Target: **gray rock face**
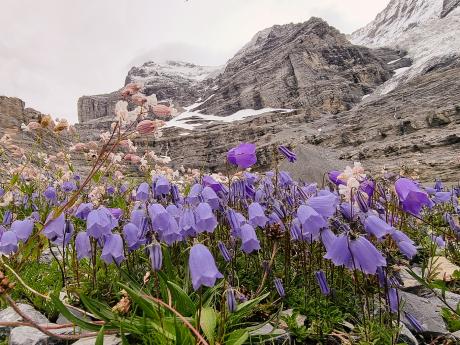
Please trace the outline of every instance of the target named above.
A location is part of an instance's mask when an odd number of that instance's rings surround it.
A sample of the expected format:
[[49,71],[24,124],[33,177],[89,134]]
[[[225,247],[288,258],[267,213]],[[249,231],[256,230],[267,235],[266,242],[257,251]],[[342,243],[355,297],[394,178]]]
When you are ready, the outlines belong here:
[[[441,309],[446,306],[436,297],[430,294],[424,296],[420,296],[402,291],[400,291],[399,294],[403,301],[403,310],[413,315],[421,324],[426,334],[432,335],[443,334],[441,335],[450,334],[441,315]],[[446,298],[447,302],[451,307],[455,308],[460,301],[460,295],[448,292],[446,292]],[[409,321],[403,316],[402,322],[411,330],[412,327]]]
[[223,73],[214,80],[215,87],[206,94],[205,98],[212,97],[198,108],[205,113],[217,115],[228,115],[245,108],[258,109],[267,107],[280,108],[315,108],[321,111],[336,113],[347,110],[360,101],[363,95],[371,92],[378,85],[390,78],[389,66],[369,49],[353,45],[338,31],[319,18],[312,18],[304,23],[296,24],[276,25],[260,32],[228,62]]
[[90,96],[83,96],[78,99],[78,119],[80,123],[84,123],[93,119],[108,116],[114,116],[114,111],[116,102],[121,99],[121,95],[120,91],[116,91],[109,94],[98,95]]
[[412,333],[402,322],[400,325],[400,328],[401,326],[400,333],[398,339],[398,343],[401,343],[409,345],[418,345],[419,343],[415,336]]
[[460,5],[460,0],[444,0],[443,3],[443,8],[440,16],[443,18],[446,16],[453,10]]
[[[125,85],[129,83],[136,82],[144,84],[144,93],[147,95],[156,94],[159,101],[166,100],[171,101],[180,106],[186,106],[192,104],[202,95],[209,85],[208,77],[218,71],[220,67],[201,66],[185,62],[177,61],[167,61],[163,64],[153,62],[149,61],[138,67],[132,67],[128,73],[125,80]],[[92,96],[83,96],[78,99],[78,117],[80,123],[85,123],[89,121],[105,117],[113,117],[116,102],[121,99],[120,90],[108,94],[104,94]]]
[[[48,324],[49,320],[42,314],[31,306],[27,304],[21,303],[17,303],[17,305],[21,311],[29,317],[35,322],[41,324]],[[17,322],[24,321],[21,316],[14,311],[12,307],[8,307],[0,311],[0,322]],[[0,335],[4,335],[7,334],[11,331],[11,327],[3,327],[3,325],[0,329]]]
[[[62,340],[55,337],[51,337],[41,332],[35,328],[26,326],[21,326],[13,329],[11,332],[8,344],[11,345],[67,345],[68,341]],[[66,334],[67,335],[74,334],[74,328],[63,328],[61,329],[56,329],[51,331],[52,333],[62,335]]]

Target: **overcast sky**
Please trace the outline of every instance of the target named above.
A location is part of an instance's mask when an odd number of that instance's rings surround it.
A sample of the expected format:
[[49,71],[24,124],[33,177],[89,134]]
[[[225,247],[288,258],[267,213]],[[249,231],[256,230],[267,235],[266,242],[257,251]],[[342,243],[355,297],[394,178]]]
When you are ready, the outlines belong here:
[[371,21],[387,4],[389,0],[175,0],[0,0],[0,94],[22,98],[28,106],[57,117],[65,117],[74,122],[77,118],[77,100],[79,96],[111,92],[123,86],[125,76],[131,66],[149,60],[179,59],[205,65],[222,65],[258,31],[275,24],[306,21],[312,16],[321,17],[344,33],[349,33]]

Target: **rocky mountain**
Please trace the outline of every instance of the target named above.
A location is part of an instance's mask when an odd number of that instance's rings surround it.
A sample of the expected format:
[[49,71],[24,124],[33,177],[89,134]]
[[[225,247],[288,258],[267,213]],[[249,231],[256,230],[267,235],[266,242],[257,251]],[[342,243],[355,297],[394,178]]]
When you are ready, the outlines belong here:
[[[261,31],[220,69],[207,68],[180,62],[171,62],[165,65],[150,62],[130,70],[126,82],[143,81],[149,92],[158,94],[160,99],[168,99],[185,112],[169,123],[161,139],[143,138],[157,153],[170,155],[175,165],[197,166],[209,170],[224,170],[224,153],[239,141],[250,141],[258,144],[260,165],[266,167],[272,164],[273,148],[280,143],[289,143],[296,147],[300,164],[288,167],[298,177],[320,180],[323,172],[332,167],[341,167],[351,160],[359,160],[371,170],[379,171],[384,167],[397,172],[401,168],[414,169],[423,182],[439,177],[450,182],[457,182],[460,163],[460,65],[459,57],[460,0],[393,0],[373,21],[347,38],[321,19],[313,18],[304,23],[279,25]],[[79,101],[80,131],[89,136],[97,129],[110,123],[110,110],[119,95],[115,94],[82,97]]]
[[[132,67],[128,73],[125,80],[125,85],[132,82],[140,82],[144,84],[146,95],[156,94],[159,100],[167,100],[183,106],[189,105],[195,102],[206,89],[208,84],[206,80],[219,72],[221,67],[201,66],[190,63],[178,61],[167,61],[162,64],[149,61],[138,67]],[[80,97],[78,101],[78,117],[80,123],[106,117],[112,117],[115,104],[120,98],[120,90],[107,94]]]
[[244,108],[257,109],[268,107],[279,108],[315,108],[325,112],[337,113],[341,111],[348,110],[362,99],[363,95],[371,93],[376,87],[391,77],[390,66],[382,59],[369,49],[351,44],[344,35],[319,18],[312,18],[306,22],[297,24],[277,25],[260,32],[227,63],[223,72],[213,80],[215,86],[203,97],[208,100],[197,108],[205,113],[225,116]]
[[407,57],[413,61],[412,65],[396,71],[396,76],[379,88],[378,93],[387,93],[394,89],[398,84],[409,80],[438,67],[456,63],[460,58],[460,0],[392,0],[386,8],[369,24],[353,33],[349,38],[353,43],[372,47],[388,47],[407,51]]

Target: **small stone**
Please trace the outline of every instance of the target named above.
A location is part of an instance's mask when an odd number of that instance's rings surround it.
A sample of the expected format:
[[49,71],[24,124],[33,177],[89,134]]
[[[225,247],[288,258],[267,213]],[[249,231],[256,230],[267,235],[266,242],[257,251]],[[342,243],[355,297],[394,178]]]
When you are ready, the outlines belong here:
[[270,337],[276,344],[280,343],[280,344],[289,342],[290,336],[288,332],[282,329],[276,329],[272,324],[268,323],[267,323],[262,326],[251,331],[249,333],[251,337],[258,337],[258,336],[266,338],[266,337]]
[[[397,273],[398,274],[402,284],[402,288],[401,289],[408,291],[413,291],[417,290],[423,286],[420,282],[413,277],[408,271],[407,273],[407,267],[405,266],[395,266],[394,268]],[[412,269],[417,275],[421,276],[421,269],[417,267],[412,267]]]

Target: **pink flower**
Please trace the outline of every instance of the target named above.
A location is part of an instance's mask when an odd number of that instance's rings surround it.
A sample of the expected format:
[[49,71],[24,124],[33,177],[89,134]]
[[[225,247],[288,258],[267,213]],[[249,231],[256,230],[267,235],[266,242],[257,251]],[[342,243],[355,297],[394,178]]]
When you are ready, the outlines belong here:
[[147,102],[147,98],[141,93],[135,93],[131,98],[132,101],[136,104],[140,106]]
[[82,143],[77,143],[71,147],[70,150],[73,151],[85,151],[87,148],[86,144]]
[[136,128],[137,132],[142,135],[148,134],[154,132],[157,127],[157,123],[154,121],[148,120],[144,120],[140,122],[139,122]]
[[121,93],[123,97],[130,96],[135,94],[142,89],[143,85],[142,85],[138,83],[129,83],[122,89],[122,93]]
[[170,107],[164,105],[158,104],[151,107],[152,112],[157,116],[162,117],[172,116],[171,115],[172,111]]

